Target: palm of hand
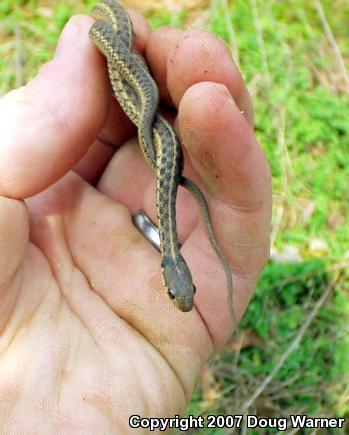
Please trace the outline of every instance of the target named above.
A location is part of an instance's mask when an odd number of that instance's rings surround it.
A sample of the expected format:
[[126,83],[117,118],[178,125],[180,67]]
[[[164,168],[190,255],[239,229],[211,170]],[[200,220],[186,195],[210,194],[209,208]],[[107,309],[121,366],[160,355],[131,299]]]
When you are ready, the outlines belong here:
[[[162,287],[159,254],[147,243],[132,225],[130,214],[143,207],[150,216],[154,216],[155,183],[153,174],[146,168],[135,140],[129,140],[110,160],[111,150],[105,143],[116,143],[128,136],[127,128],[115,138],[108,127],[124,120],[115,105],[111,112],[104,70],[95,66],[104,63],[89,41],[85,41],[84,61],[93,65],[83,99],[91,99],[69,126],[59,123],[60,135],[56,144],[52,126],[47,135],[53,138],[49,147],[44,141],[40,125],[40,136],[46,148],[32,151],[34,156],[18,168],[7,163],[19,158],[13,151],[22,142],[13,140],[13,133],[6,135],[5,145],[9,151],[1,186],[5,196],[21,199],[36,194],[26,201],[27,209],[20,200],[2,198],[0,204],[0,221],[5,237],[0,237],[1,261],[0,358],[1,426],[9,431],[23,428],[37,430],[41,424],[49,434],[56,429],[78,432],[87,428],[92,432],[125,430],[129,415],[172,415],[182,411],[190,395],[197,372],[212,351],[224,342],[231,326],[225,291],[224,275],[210,250],[193,201],[187,194],[180,192],[178,213],[184,255],[188,260],[198,289],[196,309],[191,313],[181,313],[172,306]],[[254,200],[258,207],[242,202],[246,192],[236,192],[235,209],[224,205],[224,201],[212,194],[211,206],[218,210],[213,218],[224,223],[217,233],[221,241],[234,227],[247,232],[259,225],[252,239],[232,263],[236,273],[234,297],[238,315],[243,312],[258,274],[266,258],[268,247],[268,227],[270,216],[270,197],[267,168],[249,131],[239,147],[250,148],[249,162],[259,162],[264,185]],[[29,120],[22,97],[29,100],[41,87],[52,86],[52,75],[57,79],[57,63],[43,69],[41,79],[5,98],[2,104],[4,116],[20,105]],[[203,124],[201,119],[187,119],[193,112],[190,108],[201,92],[209,99],[209,91],[198,86],[181,101],[179,115],[180,127],[185,143],[202,143],[199,133],[192,137],[196,122]],[[203,176],[209,170],[210,154],[201,151],[192,150],[192,160],[200,153]],[[224,157],[217,171],[228,178],[222,188],[235,181],[224,166]],[[234,107],[235,121],[247,132],[248,124]],[[233,258],[235,237],[225,240],[229,258]],[[160,36],[154,34],[148,44],[151,58],[152,45],[158,48]],[[262,182],[257,178],[247,186],[247,196]],[[87,39],[89,19],[79,17]],[[103,132],[87,153],[87,148],[105,123]],[[247,170],[240,157],[238,178]],[[195,179],[194,168],[188,163],[186,169]],[[84,156],[73,172],[66,172]],[[254,175],[243,177],[243,185]],[[222,91],[216,104],[221,107]],[[98,179],[95,189],[89,182]],[[39,167],[31,168],[32,158]],[[207,139],[208,133],[203,129],[202,135]]]

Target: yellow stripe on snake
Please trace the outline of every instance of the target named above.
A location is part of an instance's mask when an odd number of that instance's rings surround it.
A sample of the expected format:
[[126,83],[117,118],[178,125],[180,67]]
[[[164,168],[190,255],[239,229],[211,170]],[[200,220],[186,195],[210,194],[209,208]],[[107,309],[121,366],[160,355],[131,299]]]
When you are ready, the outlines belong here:
[[116,0],[104,0],[93,9],[93,15],[96,20],[90,31],[90,36],[99,49],[107,59],[109,76],[113,91],[120,105],[128,116],[137,125],[139,143],[145,159],[148,164],[155,172],[157,179],[157,203],[158,225],[160,236],[160,245],[162,257],[162,271],[164,285],[170,297],[181,311],[188,311],[192,309],[195,290],[190,270],[180,252],[176,224],[176,197],[179,184],[183,186],[192,193],[199,205],[208,238],[225,271],[228,291],[228,301],[230,312],[235,324],[235,315],[233,307],[232,290],[232,278],[229,264],[217,243],[211,225],[207,206],[204,196],[200,190],[193,182],[182,175],[183,167],[183,153],[177,136],[171,125],[158,113],[159,95],[157,85],[151,76],[144,60],[133,48],[133,40],[134,36],[131,20],[125,9]]

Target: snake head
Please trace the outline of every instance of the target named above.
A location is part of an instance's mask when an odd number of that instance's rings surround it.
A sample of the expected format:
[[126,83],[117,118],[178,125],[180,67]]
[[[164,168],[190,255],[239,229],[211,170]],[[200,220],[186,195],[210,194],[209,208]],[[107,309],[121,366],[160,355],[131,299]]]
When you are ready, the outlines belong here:
[[193,283],[191,274],[189,269],[182,256],[177,256],[175,260],[170,257],[163,257],[162,265],[164,284],[167,289],[168,294],[170,298],[179,309],[184,312],[190,311],[193,306],[193,300],[196,289]]

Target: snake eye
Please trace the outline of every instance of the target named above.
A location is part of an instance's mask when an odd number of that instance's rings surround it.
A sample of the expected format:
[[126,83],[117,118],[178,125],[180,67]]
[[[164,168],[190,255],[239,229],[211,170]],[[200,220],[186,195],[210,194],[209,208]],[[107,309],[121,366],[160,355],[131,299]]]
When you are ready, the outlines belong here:
[[193,289],[193,295],[197,294],[196,293],[196,288],[194,284]]
[[174,293],[170,288],[168,291],[168,294],[171,300],[174,300],[175,298],[175,294]]

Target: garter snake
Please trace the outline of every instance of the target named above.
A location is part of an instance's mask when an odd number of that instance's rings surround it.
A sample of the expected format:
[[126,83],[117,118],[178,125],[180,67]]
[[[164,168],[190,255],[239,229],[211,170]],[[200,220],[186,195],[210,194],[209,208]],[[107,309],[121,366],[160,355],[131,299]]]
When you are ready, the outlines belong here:
[[193,306],[193,298],[196,290],[192,280],[191,272],[180,252],[176,224],[176,197],[179,184],[185,187],[194,197],[199,205],[208,238],[225,271],[228,290],[228,303],[233,320],[236,325],[232,295],[232,278],[229,264],[215,239],[211,225],[206,201],[204,196],[200,190],[193,182],[182,175],[183,167],[183,153],[177,136],[171,125],[158,113],[159,95],[157,86],[151,76],[144,60],[133,48],[133,40],[134,36],[131,20],[125,9],[115,0],[103,0],[93,9],[93,15],[96,20],[90,30],[90,37],[107,59],[109,77],[114,94],[120,105],[128,116],[137,126],[139,143],[146,161],[156,174],[157,180],[157,209],[162,259],[162,272],[164,285],[170,297],[181,311],[190,311]]

